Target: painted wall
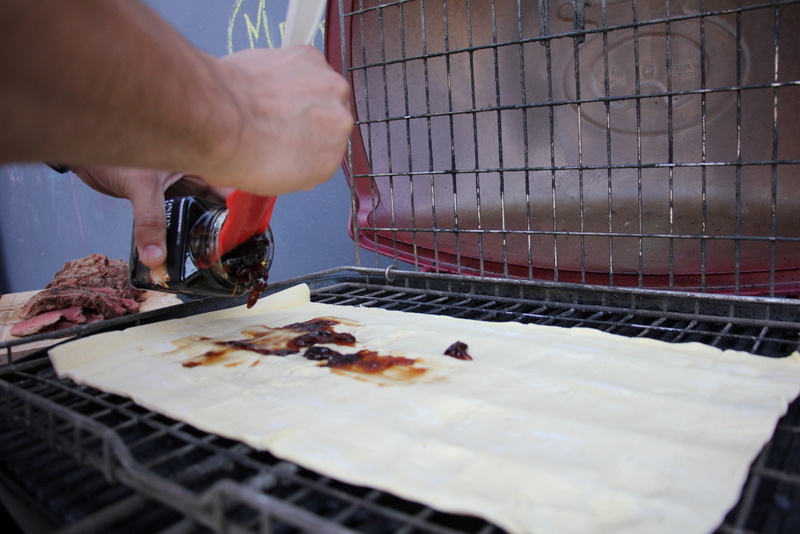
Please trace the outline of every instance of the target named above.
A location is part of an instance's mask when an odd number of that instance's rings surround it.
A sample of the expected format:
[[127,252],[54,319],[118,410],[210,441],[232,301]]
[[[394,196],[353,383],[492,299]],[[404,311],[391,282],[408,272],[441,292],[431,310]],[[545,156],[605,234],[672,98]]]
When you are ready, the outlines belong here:
[[[94,192],[72,174],[59,175],[41,163],[0,165],[0,294],[42,289],[66,261],[95,253],[127,259],[130,253],[132,211],[127,200],[114,199]],[[349,188],[340,170],[329,182],[309,192],[300,192],[281,197],[277,202],[272,223],[276,244],[276,253],[270,277],[275,281],[338,266],[355,264],[355,248],[347,233],[347,223],[350,206]],[[279,46],[281,31],[286,9],[286,0],[146,0],[199,49],[216,56],[251,47]],[[318,33],[316,45],[322,48],[322,37]]]

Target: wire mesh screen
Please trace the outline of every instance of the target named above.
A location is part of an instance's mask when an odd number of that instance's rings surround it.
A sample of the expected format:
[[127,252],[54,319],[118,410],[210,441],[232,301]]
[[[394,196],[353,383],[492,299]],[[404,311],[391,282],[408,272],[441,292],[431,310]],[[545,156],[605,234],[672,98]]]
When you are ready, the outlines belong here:
[[800,110],[800,6],[797,0],[767,2],[756,0],[428,0],[339,0],[329,13],[328,56],[352,81],[357,122],[348,171],[355,200],[352,231],[357,243],[378,253],[412,265],[418,270],[598,284],[753,294],[796,294],[800,285],[800,194],[800,137],[794,124]]

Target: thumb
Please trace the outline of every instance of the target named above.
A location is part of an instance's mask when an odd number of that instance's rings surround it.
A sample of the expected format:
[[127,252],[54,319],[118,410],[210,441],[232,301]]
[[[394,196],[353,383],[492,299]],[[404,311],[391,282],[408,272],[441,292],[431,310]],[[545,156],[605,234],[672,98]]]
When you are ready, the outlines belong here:
[[133,234],[140,260],[145,265],[152,269],[161,266],[167,260],[166,247],[166,218],[164,193],[162,187],[136,187],[129,196],[133,209],[134,221]]

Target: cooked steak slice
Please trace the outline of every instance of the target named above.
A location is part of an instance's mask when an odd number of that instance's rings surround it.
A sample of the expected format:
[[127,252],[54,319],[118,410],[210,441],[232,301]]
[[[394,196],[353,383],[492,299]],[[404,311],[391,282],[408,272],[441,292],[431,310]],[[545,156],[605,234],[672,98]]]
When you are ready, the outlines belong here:
[[[95,312],[106,318],[112,318],[131,313],[138,312],[139,308],[138,303],[132,299],[125,298],[122,291],[106,288],[102,291],[97,291],[91,288],[87,288],[65,285],[50,288],[40,292],[33,296],[24,307],[21,314],[21,319],[28,319],[44,312],[78,306]],[[114,291],[110,295],[109,291]]]
[[64,309],[54,310],[46,312],[21,322],[14,325],[10,331],[11,335],[19,337],[32,335],[46,331],[57,329],[64,327],[69,327],[87,322],[87,318],[84,314],[82,308],[78,306],[74,306]]
[[84,309],[79,306],[73,306],[59,310],[55,310],[61,313],[63,319],[72,323],[78,324],[82,324],[87,322],[87,317],[84,313]]
[[30,335],[49,330],[67,328],[76,324],[90,323],[139,311],[139,303],[146,299],[145,292],[130,286],[128,279],[128,264],[123,260],[110,260],[102,254],[93,254],[88,257],[67,262],[46,289],[33,296],[25,305],[21,311],[20,317],[24,320],[12,329],[12,334],[18,336]]
[[128,264],[122,259],[112,260],[101,254],[92,254],[84,258],[70,261],[55,275],[54,279],[46,288],[51,288],[61,286],[91,287],[95,288],[104,287],[116,289],[123,293],[123,298],[132,299],[140,302],[144,300],[144,292],[129,285],[128,274]]

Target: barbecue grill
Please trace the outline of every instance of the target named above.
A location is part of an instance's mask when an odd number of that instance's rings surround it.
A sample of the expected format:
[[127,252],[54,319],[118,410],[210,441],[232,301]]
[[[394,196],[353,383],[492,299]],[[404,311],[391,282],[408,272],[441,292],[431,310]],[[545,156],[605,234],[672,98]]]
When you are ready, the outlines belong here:
[[[648,337],[674,343],[694,341],[769,357],[785,357],[798,349],[797,293],[800,286],[800,221],[797,216],[800,146],[792,120],[800,115],[800,1],[691,0],[686,2],[445,0],[335,1],[329,6],[326,36],[328,59],[352,80],[357,124],[345,166],[352,193],[351,229],[358,264],[273,284],[270,293],[303,282],[311,285],[313,301],[452,316],[479,321],[515,321],[565,327],[587,327],[629,337]],[[374,489],[349,485],[141,408],[129,400],[56,377],[44,348],[0,368],[0,473],[4,484],[65,532],[232,532],[501,533],[500,529],[478,518],[443,513]],[[723,534],[787,533],[800,531],[800,401],[794,402],[753,464],[739,501],[716,531]],[[243,303],[233,299],[210,299],[1,344],[11,358],[11,347],[66,335],[82,336],[210,311]],[[392,266],[378,269],[388,256]]]

